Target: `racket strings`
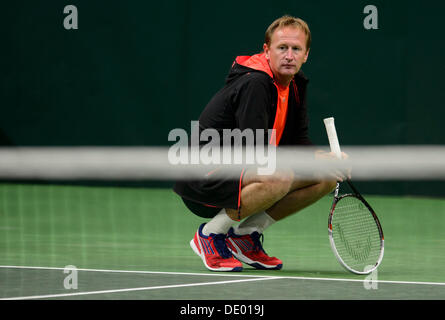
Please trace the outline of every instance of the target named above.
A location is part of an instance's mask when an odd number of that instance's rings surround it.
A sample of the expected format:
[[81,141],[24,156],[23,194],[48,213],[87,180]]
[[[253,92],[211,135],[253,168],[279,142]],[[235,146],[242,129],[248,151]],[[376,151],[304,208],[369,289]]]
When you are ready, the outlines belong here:
[[339,200],[335,208],[331,223],[332,225],[332,234],[336,249],[342,260],[350,267],[358,271],[365,271],[366,267],[370,266],[375,264],[380,254],[381,246],[381,239],[378,227],[371,213],[365,205],[358,199],[350,195]]

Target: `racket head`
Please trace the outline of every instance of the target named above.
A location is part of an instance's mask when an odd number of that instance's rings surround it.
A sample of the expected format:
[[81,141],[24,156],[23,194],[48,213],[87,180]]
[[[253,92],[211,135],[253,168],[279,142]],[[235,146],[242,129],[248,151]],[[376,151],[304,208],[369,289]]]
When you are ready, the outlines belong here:
[[384,238],[381,225],[374,211],[371,207],[362,197],[352,194],[345,194],[335,199],[330,212],[328,225],[330,244],[335,255],[340,264],[349,271],[356,274],[369,274],[375,270],[380,264],[383,258],[384,252]]

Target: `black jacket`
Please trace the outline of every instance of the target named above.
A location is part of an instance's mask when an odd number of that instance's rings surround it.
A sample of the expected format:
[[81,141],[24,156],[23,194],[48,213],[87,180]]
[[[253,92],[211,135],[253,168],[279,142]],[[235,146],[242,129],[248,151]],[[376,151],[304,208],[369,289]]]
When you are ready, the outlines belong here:
[[[277,106],[277,90],[274,84],[274,80],[265,72],[257,70],[235,63],[227,76],[225,86],[214,95],[201,114],[199,120],[201,130],[208,128],[214,128],[219,131],[225,128],[231,129],[238,128],[242,130],[247,128],[256,129],[271,129],[274,123]],[[306,91],[308,80],[301,71],[294,78],[295,87],[291,82],[289,94],[288,109],[285,129],[279,145],[312,145],[308,135],[308,120],[306,104]]]

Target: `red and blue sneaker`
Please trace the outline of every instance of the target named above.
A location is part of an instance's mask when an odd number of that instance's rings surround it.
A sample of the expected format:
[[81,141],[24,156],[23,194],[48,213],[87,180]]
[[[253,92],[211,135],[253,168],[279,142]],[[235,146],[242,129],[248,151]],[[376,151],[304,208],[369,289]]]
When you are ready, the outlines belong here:
[[247,235],[236,235],[233,228],[231,228],[228,233],[227,240],[229,249],[235,258],[242,262],[247,264],[257,269],[269,269],[278,270],[282,268],[283,262],[277,258],[268,256],[264,250],[260,238],[264,238],[264,236],[256,231]]
[[198,229],[190,243],[190,245],[193,250],[202,260],[207,269],[214,271],[243,271],[242,263],[234,258],[231,252],[227,247],[226,239],[227,235],[225,234],[210,234],[208,237],[201,232],[205,224],[202,224]]

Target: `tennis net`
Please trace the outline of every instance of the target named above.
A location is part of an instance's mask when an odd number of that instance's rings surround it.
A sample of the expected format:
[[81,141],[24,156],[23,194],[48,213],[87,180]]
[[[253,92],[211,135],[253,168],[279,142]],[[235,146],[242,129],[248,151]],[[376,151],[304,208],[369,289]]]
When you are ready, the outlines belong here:
[[[194,178],[206,172],[210,167],[195,165],[173,165],[168,160],[168,148],[5,148],[0,150],[0,291],[0,298],[74,292],[65,287],[67,274],[62,271],[70,265],[78,269],[194,273],[207,273],[201,262],[188,245],[198,226],[205,221],[189,212],[180,199],[171,189],[174,180]],[[445,195],[442,188],[445,175],[445,148],[440,146],[416,147],[389,146],[385,147],[356,147],[342,148],[351,156],[347,161],[313,162],[313,150],[303,149],[277,151],[277,169],[282,164],[303,177],[335,169],[352,168],[352,177],[380,218],[385,235],[385,257],[378,270],[380,279],[385,280],[445,282]],[[363,279],[345,271],[337,262],[330,248],[327,231],[327,219],[333,196],[329,195],[296,215],[286,218],[285,223],[276,223],[266,232],[264,245],[267,252],[283,260],[285,275],[314,277]],[[140,286],[142,274],[124,280],[111,272],[93,276],[79,275],[77,291],[107,290]],[[169,285],[182,280],[165,280],[160,276],[149,280],[152,286]],[[223,171],[228,175],[238,172],[239,167],[226,166]],[[141,298],[154,298],[165,297],[157,293],[141,293]],[[242,275],[269,275],[246,268]],[[181,299],[181,292],[177,291],[168,298]]]

